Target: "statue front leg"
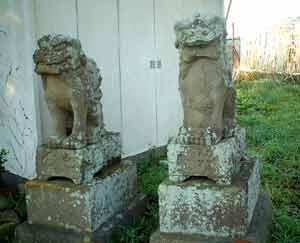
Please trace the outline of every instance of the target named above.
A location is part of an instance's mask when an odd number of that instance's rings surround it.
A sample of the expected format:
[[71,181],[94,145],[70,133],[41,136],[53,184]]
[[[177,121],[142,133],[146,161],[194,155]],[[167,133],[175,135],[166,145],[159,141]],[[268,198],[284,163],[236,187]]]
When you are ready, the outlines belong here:
[[87,105],[85,99],[85,97],[80,97],[76,96],[71,99],[71,104],[73,111],[73,126],[71,135],[64,141],[64,145],[66,148],[73,149],[78,149],[84,147],[86,144],[86,134],[87,114]]
[[51,147],[57,147],[61,146],[63,141],[66,137],[66,118],[65,113],[62,109],[58,107],[56,103],[51,100],[52,99],[47,98],[47,103],[50,114],[53,120],[54,132],[54,134],[49,137],[48,140],[48,145]]
[[93,144],[98,142],[100,138],[100,135],[103,130],[102,130],[104,127],[103,121],[102,106],[100,103],[96,108],[95,112],[90,112],[87,116],[87,130],[86,128],[87,134],[87,143],[89,144]]

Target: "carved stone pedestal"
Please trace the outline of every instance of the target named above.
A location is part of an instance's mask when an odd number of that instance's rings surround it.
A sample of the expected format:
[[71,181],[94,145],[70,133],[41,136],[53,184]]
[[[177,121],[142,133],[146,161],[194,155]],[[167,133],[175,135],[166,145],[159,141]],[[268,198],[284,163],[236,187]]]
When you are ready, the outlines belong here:
[[[28,216],[28,222],[19,226],[16,232],[17,243],[42,243],[59,242],[63,243],[80,242],[109,242],[112,232],[121,224],[125,225],[134,221],[143,211],[146,200],[145,196],[137,194],[137,182],[136,167],[134,163],[129,161],[121,161],[123,162],[106,167],[95,175],[90,183],[77,185],[66,179],[44,180],[37,180],[29,181],[26,185],[26,197]],[[57,237],[61,237],[61,241],[57,241]]]
[[96,230],[93,232],[79,232],[69,229],[68,230],[62,227],[42,225],[43,224],[30,224],[27,222],[23,224],[18,226],[16,230],[16,237],[18,243],[111,243],[112,235],[115,230],[119,229],[120,225],[124,226],[134,224],[143,213],[147,199],[144,195],[139,195],[132,199],[127,207],[110,218]]
[[124,161],[122,163],[108,168],[99,174],[95,176],[93,181],[89,184],[74,185],[72,182],[62,180],[48,181],[35,180],[31,181],[26,184],[26,194],[28,214],[28,222],[31,224],[39,224],[53,226],[60,226],[66,229],[71,229],[80,232],[93,232],[108,219],[117,213],[128,207],[130,203],[137,195],[137,186],[136,167],[132,162]]
[[163,182],[159,187],[160,231],[165,233],[200,234],[205,236],[226,237],[238,237],[246,234],[251,221],[254,209],[255,208],[259,192],[259,164],[257,159],[251,159],[243,162],[240,173],[236,175],[231,185],[221,186],[207,179],[190,179],[181,183],[173,183],[168,180]]
[[272,208],[271,201],[269,197],[266,193],[260,193],[258,200],[251,223],[249,227],[246,235],[239,237],[223,237],[207,236],[196,234],[169,233],[163,233],[159,230],[154,233],[151,237],[150,243],[267,243],[270,238],[270,234],[272,226]]
[[109,164],[114,162],[116,160],[120,160],[121,150],[121,143],[120,134],[111,132],[103,131],[98,143],[89,145],[83,148],[74,150],[59,148],[56,149],[50,148],[46,145],[40,146],[37,152],[37,171],[38,179],[42,180],[46,180],[53,177],[64,177],[70,179],[76,184],[88,183],[92,182],[94,174]]
[[169,177],[171,181],[178,182],[183,181],[192,176],[204,176],[214,180],[217,184],[224,185],[231,185],[234,176],[239,169],[241,160],[246,146],[245,141],[245,129],[241,128],[236,128],[233,133],[233,136],[225,139],[214,145],[196,144],[184,144],[180,143],[184,135],[181,134],[168,145]]
[[150,243],[233,243],[237,242],[254,243],[267,243],[270,236],[272,221],[272,210],[271,201],[267,194],[263,193],[260,188],[259,161],[256,157],[240,161],[240,169],[233,177],[231,185],[220,185],[204,177],[192,177],[182,182],[174,182],[169,179],[160,184],[158,192],[159,196],[160,222],[160,229],[152,235]]

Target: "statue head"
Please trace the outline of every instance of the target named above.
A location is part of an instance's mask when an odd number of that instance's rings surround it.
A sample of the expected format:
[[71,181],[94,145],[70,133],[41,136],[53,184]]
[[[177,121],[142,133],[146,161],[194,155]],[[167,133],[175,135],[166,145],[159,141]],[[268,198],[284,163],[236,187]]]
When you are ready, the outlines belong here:
[[41,75],[54,75],[61,74],[68,71],[75,70],[79,68],[81,64],[84,64],[88,61],[82,50],[81,45],[79,40],[68,37],[61,35],[46,35],[38,40],[38,48],[35,52],[33,56],[34,61],[36,65],[35,71]]
[[175,28],[176,38],[176,42],[175,44],[177,48],[199,46],[203,46],[208,45],[215,41],[224,39],[227,34],[226,29],[225,23],[225,19],[221,17],[213,16],[213,17],[201,15],[202,14],[198,13],[191,18],[176,23]]

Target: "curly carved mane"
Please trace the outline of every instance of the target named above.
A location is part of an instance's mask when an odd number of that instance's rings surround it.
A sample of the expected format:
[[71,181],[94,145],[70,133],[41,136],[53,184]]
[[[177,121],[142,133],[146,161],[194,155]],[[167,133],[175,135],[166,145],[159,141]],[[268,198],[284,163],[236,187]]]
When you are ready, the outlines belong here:
[[79,40],[73,38],[60,35],[47,35],[38,40],[38,47],[33,56],[34,61],[36,65],[35,71],[42,76],[47,75],[61,75],[65,77],[65,80],[72,80],[70,84],[72,87],[73,95],[80,95],[85,94],[87,98],[89,112],[97,112],[97,106],[100,102],[102,95],[100,87],[102,80],[102,78],[95,62],[87,57],[82,50]]

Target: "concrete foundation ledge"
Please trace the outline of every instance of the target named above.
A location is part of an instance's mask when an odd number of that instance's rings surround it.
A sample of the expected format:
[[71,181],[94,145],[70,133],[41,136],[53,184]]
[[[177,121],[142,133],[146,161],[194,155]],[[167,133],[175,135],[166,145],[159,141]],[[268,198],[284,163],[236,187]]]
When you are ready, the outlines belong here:
[[119,164],[110,166],[96,175],[90,184],[76,185],[69,181],[61,180],[48,181],[38,180],[30,181],[26,183],[26,199],[29,224],[33,224],[55,226],[63,227],[67,230],[72,230],[80,232],[93,232],[115,214],[122,211],[128,207],[137,194],[137,185],[136,164],[130,161],[123,161]]
[[150,243],[235,243],[239,242],[248,243],[268,243],[271,236],[272,222],[272,204],[269,196],[266,192],[261,192],[259,198],[258,202],[256,206],[252,221],[247,234],[245,237],[234,238],[218,237],[208,237],[200,235],[192,234],[173,234],[161,233],[159,230],[154,233],[153,234],[150,240]]
[[62,227],[55,227],[47,225],[33,224],[28,224],[28,222],[18,226],[15,233],[17,243],[110,243],[112,236],[113,232],[121,226],[127,226],[132,224],[138,220],[143,214],[148,200],[144,194],[139,194],[123,212],[116,214],[108,220],[102,225],[93,233],[87,232],[78,232],[71,230],[67,230]]

